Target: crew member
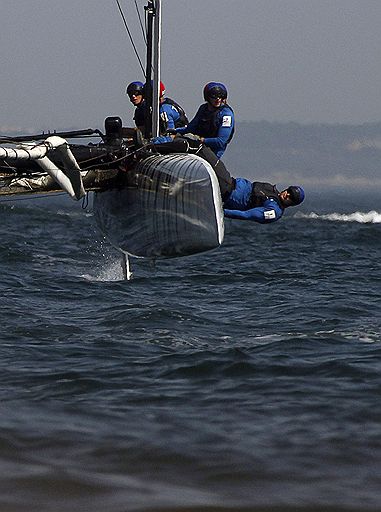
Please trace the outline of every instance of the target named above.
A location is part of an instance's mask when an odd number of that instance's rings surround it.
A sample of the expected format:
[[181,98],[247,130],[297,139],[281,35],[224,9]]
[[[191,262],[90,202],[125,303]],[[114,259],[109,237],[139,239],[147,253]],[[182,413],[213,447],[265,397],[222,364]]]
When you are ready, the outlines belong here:
[[188,124],[188,120],[185,113],[184,109],[176,102],[172,99],[165,96],[165,88],[164,84],[160,80],[159,89],[159,101],[160,105],[159,107],[160,125],[159,129],[161,134],[165,134],[168,130],[172,130],[184,127]]
[[126,93],[129,98],[131,103],[136,107],[135,110],[133,119],[137,128],[140,130],[144,130],[145,120],[145,111],[144,88],[144,84],[139,81],[134,81],[129,84],[126,89]]
[[236,219],[256,221],[263,224],[274,222],[280,219],[287,207],[299,205],[304,199],[305,195],[303,187],[292,185],[280,192],[277,190],[276,186],[265,182],[252,182],[243,178],[236,178],[233,182],[232,190],[225,198],[223,204],[225,217]]
[[206,102],[200,106],[195,116],[186,127],[175,130],[179,134],[185,134],[190,133],[200,138],[201,142],[211,149],[219,159],[221,158],[233,136],[234,132],[234,113],[231,107],[227,103],[228,91],[224,84],[217,82],[210,82],[204,86],[203,94]]
[[[165,134],[169,130],[174,130],[178,128],[186,126],[188,122],[184,109],[176,102],[170,98],[165,97],[165,87],[162,81],[160,82],[159,91],[159,108],[160,124],[159,129],[161,134]],[[136,106],[134,117],[135,124],[140,131],[144,131],[146,105],[145,96],[146,86],[141,82],[136,81],[128,84],[126,91],[132,104]]]

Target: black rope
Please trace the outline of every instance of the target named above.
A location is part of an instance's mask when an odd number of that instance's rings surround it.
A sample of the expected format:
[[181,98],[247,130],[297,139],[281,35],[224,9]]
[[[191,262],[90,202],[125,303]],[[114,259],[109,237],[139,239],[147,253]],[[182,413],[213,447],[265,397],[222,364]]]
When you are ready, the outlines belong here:
[[133,39],[132,35],[128,27],[127,22],[121,7],[120,4],[119,0],[116,0],[117,5],[122,18],[127,32],[129,36],[132,45],[141,68],[144,76],[145,76],[145,72],[144,67],[141,60],[134,42]]
[[89,203],[89,196],[88,198],[89,193],[87,191],[86,193],[82,200],[82,206],[81,204],[82,209],[87,210]]
[[143,36],[144,41],[147,46],[147,42],[146,31],[143,25],[139,9],[137,4],[137,0],[135,0],[135,5],[137,13],[141,28]]

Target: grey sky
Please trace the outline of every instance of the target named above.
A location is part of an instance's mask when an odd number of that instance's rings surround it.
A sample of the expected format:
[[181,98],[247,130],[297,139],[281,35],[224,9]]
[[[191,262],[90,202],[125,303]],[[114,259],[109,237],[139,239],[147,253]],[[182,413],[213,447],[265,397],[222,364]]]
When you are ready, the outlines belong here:
[[[381,29],[381,0],[163,0],[162,72],[168,95],[180,102],[191,117],[202,100],[202,87],[209,80],[223,81],[229,88],[229,100],[235,111],[238,120],[256,120],[359,124],[381,120]],[[109,115],[120,115],[125,125],[131,125],[132,108],[125,95],[126,83],[143,77],[122,22],[115,0],[0,0],[2,27],[0,32],[1,64],[0,84],[2,101],[0,109],[0,130],[7,131],[14,129],[36,130],[95,127],[102,128],[104,118]],[[142,56],[144,51],[133,0],[120,0]],[[140,6],[145,5],[145,0],[138,0]]]

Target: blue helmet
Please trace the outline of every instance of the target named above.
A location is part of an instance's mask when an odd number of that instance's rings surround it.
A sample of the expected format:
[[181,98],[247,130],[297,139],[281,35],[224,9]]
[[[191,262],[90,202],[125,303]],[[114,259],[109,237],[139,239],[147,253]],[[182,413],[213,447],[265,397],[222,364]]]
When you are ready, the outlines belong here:
[[292,203],[292,205],[297,205],[303,202],[303,201],[305,197],[305,193],[302,187],[298,186],[289,186],[287,189],[288,193],[289,192]]
[[205,85],[203,92],[204,98],[207,102],[210,98],[215,97],[221,98],[223,99],[227,99],[228,93],[227,89],[224,84],[217,82],[210,82]]
[[144,85],[142,82],[138,81],[134,81],[129,84],[126,89],[126,93],[128,96],[137,95],[139,94],[144,96]]

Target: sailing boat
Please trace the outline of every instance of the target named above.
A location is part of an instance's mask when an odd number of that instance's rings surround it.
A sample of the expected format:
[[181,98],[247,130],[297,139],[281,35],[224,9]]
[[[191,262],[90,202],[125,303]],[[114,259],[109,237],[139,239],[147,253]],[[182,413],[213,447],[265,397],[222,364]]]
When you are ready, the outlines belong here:
[[[224,234],[223,212],[218,180],[210,164],[198,156],[189,154],[156,154],[137,147],[133,136],[134,128],[123,128],[120,117],[108,117],[105,121],[105,133],[91,129],[17,137],[0,137],[0,195],[36,194],[65,191],[75,200],[81,200],[88,192],[94,192],[94,216],[101,231],[111,244],[125,256],[125,277],[129,278],[128,256],[143,258],[162,258],[179,257],[202,252],[218,247],[222,243]],[[147,19],[147,38],[146,83],[154,86],[148,89],[146,100],[148,111],[146,131],[151,131],[154,136],[159,134],[159,100],[161,21],[161,0],[149,0],[146,7]],[[86,144],[74,142],[88,137],[99,138],[98,142]]]

